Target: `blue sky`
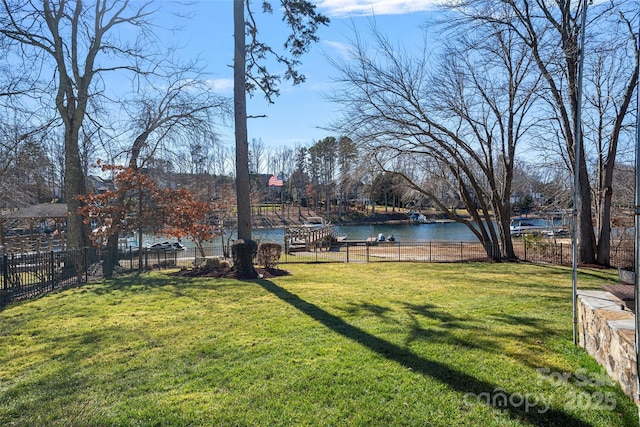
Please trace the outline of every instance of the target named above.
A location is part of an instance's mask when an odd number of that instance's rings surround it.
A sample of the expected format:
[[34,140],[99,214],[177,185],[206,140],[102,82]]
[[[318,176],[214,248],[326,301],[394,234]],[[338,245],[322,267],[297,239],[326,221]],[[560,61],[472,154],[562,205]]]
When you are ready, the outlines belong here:
[[[340,105],[334,105],[325,99],[332,88],[332,79],[337,73],[328,63],[327,57],[335,58],[344,55],[355,27],[360,36],[366,36],[368,26],[375,20],[376,26],[394,41],[405,44],[407,48],[421,45],[423,38],[422,24],[433,18],[437,0],[316,0],[317,10],[332,19],[330,25],[321,29],[319,35],[320,41],[302,60],[301,70],[308,80],[300,86],[282,85],[280,96],[275,99],[275,104],[269,105],[259,93],[248,99],[248,115],[266,115],[266,118],[250,119],[248,124],[249,138],[261,139],[267,148],[293,147],[297,144],[308,145],[327,136],[338,136],[325,129],[334,117],[339,114]],[[233,33],[232,24],[232,0],[198,0],[192,7],[193,15],[180,33],[180,44],[185,45],[185,54],[199,54],[211,84],[219,94],[232,96]],[[275,46],[281,46],[286,36],[286,29],[275,9],[274,16],[265,20],[261,27],[262,35]],[[225,129],[222,141],[233,144],[232,129]],[[259,10],[260,1],[254,0],[254,9]],[[274,7],[279,2],[273,0]]]

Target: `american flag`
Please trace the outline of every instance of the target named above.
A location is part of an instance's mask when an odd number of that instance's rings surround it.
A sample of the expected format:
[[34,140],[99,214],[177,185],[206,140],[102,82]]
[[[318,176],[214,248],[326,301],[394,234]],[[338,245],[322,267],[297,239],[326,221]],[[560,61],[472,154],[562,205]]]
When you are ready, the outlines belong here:
[[271,186],[283,186],[283,181],[281,177],[274,175],[272,175],[269,179],[268,185]]

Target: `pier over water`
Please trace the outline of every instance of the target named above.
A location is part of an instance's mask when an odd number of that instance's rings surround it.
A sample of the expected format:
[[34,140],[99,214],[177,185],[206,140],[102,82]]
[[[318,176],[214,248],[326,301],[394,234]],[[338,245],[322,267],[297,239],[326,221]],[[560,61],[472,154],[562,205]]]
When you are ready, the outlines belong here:
[[308,250],[319,247],[329,247],[332,241],[337,240],[334,226],[323,221],[318,223],[306,224],[301,226],[287,227],[285,230],[285,250],[288,252],[299,250]]

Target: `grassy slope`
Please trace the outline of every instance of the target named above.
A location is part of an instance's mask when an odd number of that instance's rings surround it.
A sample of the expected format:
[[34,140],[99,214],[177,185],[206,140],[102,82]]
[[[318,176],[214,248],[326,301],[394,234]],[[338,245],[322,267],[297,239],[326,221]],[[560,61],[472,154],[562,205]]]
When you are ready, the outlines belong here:
[[[174,278],[157,273],[72,289],[0,311],[0,425],[406,425],[563,425],[637,425],[637,409],[615,386],[607,386],[598,364],[571,344],[571,273],[565,268],[513,264],[360,264],[287,265],[293,275],[255,282]],[[484,392],[495,398],[503,390],[512,401],[506,408],[493,408],[475,402]],[[601,270],[581,273],[580,287],[596,286],[614,277]],[[538,368],[572,377],[566,382],[538,373]],[[525,411],[523,397],[533,406]],[[584,376],[597,385],[585,386]],[[540,414],[548,401],[552,408]]]

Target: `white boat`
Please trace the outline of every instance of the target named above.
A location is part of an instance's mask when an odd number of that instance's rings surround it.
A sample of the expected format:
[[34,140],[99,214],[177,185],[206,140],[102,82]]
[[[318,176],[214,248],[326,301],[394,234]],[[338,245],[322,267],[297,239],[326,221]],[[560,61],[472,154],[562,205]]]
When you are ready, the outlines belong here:
[[424,214],[417,212],[413,212],[409,214],[409,219],[414,222],[423,224],[428,223],[428,221]]
[[324,218],[320,217],[308,217],[305,222],[301,225],[301,227],[313,229],[320,229],[330,225]]
[[538,218],[529,218],[520,217],[516,218],[513,218],[510,223],[510,235],[520,236],[526,234],[541,234],[548,230],[549,226],[545,220]]
[[563,228],[551,228],[553,229],[548,229],[542,232],[543,235],[547,237],[564,237],[569,235],[570,234],[570,230]]
[[166,241],[162,242],[156,243],[147,247],[148,250],[152,252],[169,252],[185,250],[185,247],[179,242],[173,242]]

